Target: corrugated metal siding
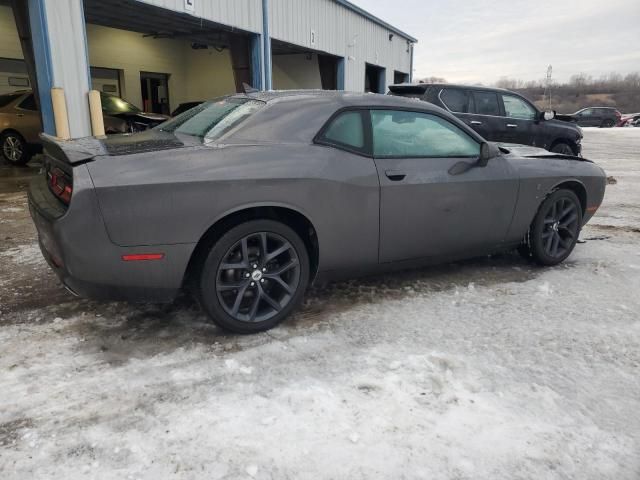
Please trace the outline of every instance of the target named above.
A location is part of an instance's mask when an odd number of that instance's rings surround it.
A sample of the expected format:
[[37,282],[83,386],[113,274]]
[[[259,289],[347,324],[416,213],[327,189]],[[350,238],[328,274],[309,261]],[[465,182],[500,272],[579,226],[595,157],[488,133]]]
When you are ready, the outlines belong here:
[[[386,78],[387,84],[393,83],[394,70],[410,73],[410,54],[406,39],[396,34],[389,40],[390,30],[330,0],[270,0],[270,25],[272,38],[339,56],[346,57],[345,66],[346,77],[345,90],[362,91],[364,86],[365,62],[386,68]],[[311,44],[311,30],[315,32],[315,45]]]
[[[325,52],[345,58],[345,90],[362,91],[364,87],[365,62],[386,68],[386,84],[392,84],[395,70],[410,74],[410,55],[406,39],[396,33],[390,42],[388,29],[337,3],[333,0],[270,0],[270,31],[272,38],[318,51]],[[195,0],[195,16],[237,28],[258,33],[262,32],[262,0]],[[184,13],[184,0],[137,0],[153,5]],[[311,30],[315,31],[316,43],[311,45]]]
[[[262,29],[262,4],[261,0],[196,0],[194,15],[201,18],[248,31],[260,33]],[[185,13],[184,0],[137,0],[142,2],[175,11]]]

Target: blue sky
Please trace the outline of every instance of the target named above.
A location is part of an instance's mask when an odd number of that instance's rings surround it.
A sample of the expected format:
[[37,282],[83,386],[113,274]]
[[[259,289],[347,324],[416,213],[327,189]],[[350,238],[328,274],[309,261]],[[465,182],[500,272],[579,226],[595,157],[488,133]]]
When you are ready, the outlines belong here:
[[596,77],[614,71],[624,74],[640,70],[640,0],[369,0],[354,0],[356,4],[418,39],[415,55],[414,78],[429,76],[441,76],[450,81],[491,83],[503,76],[528,80],[544,78],[548,64],[552,64],[555,80],[567,80],[572,74],[583,72]]

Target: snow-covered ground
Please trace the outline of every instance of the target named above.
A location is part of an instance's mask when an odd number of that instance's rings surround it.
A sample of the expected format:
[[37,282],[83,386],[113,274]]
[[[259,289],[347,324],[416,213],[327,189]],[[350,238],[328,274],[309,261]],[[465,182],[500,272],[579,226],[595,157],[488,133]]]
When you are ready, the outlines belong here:
[[302,311],[293,320],[268,333],[249,337],[226,336],[209,324],[198,308],[184,299],[168,306],[135,306],[75,300],[60,288],[38,255],[21,185],[0,179],[0,478],[5,479],[165,479],[564,479],[639,479],[640,471],[640,129],[585,129],[585,156],[596,159],[618,183],[610,185],[603,206],[581,237],[585,240],[565,264],[551,269],[536,268],[511,255],[332,285],[311,292]]

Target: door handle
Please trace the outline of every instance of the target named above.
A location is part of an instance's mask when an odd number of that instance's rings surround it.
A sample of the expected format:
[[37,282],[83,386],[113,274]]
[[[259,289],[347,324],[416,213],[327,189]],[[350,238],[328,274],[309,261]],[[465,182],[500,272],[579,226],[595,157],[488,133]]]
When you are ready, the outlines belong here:
[[470,121],[470,124],[473,125],[482,125],[482,122],[478,121]]
[[395,181],[399,181],[403,180],[406,176],[406,174],[400,171],[394,170],[387,170],[386,169],[385,174],[390,180]]
[[17,117],[24,117],[24,114],[20,113],[16,114]]
[[519,126],[516,124],[506,124],[506,127],[509,128],[516,128]]

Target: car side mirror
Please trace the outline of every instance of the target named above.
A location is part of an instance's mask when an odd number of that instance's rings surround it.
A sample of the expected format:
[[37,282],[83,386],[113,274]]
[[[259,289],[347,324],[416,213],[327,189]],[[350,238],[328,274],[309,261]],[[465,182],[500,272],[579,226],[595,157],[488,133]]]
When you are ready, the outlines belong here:
[[556,116],[556,112],[554,111],[549,111],[544,111],[542,115],[542,119],[546,121],[554,119]]
[[482,142],[481,146],[480,147],[480,156],[477,162],[477,165],[481,167],[485,167],[488,163],[491,157],[491,153],[490,151],[489,144],[486,142]]

